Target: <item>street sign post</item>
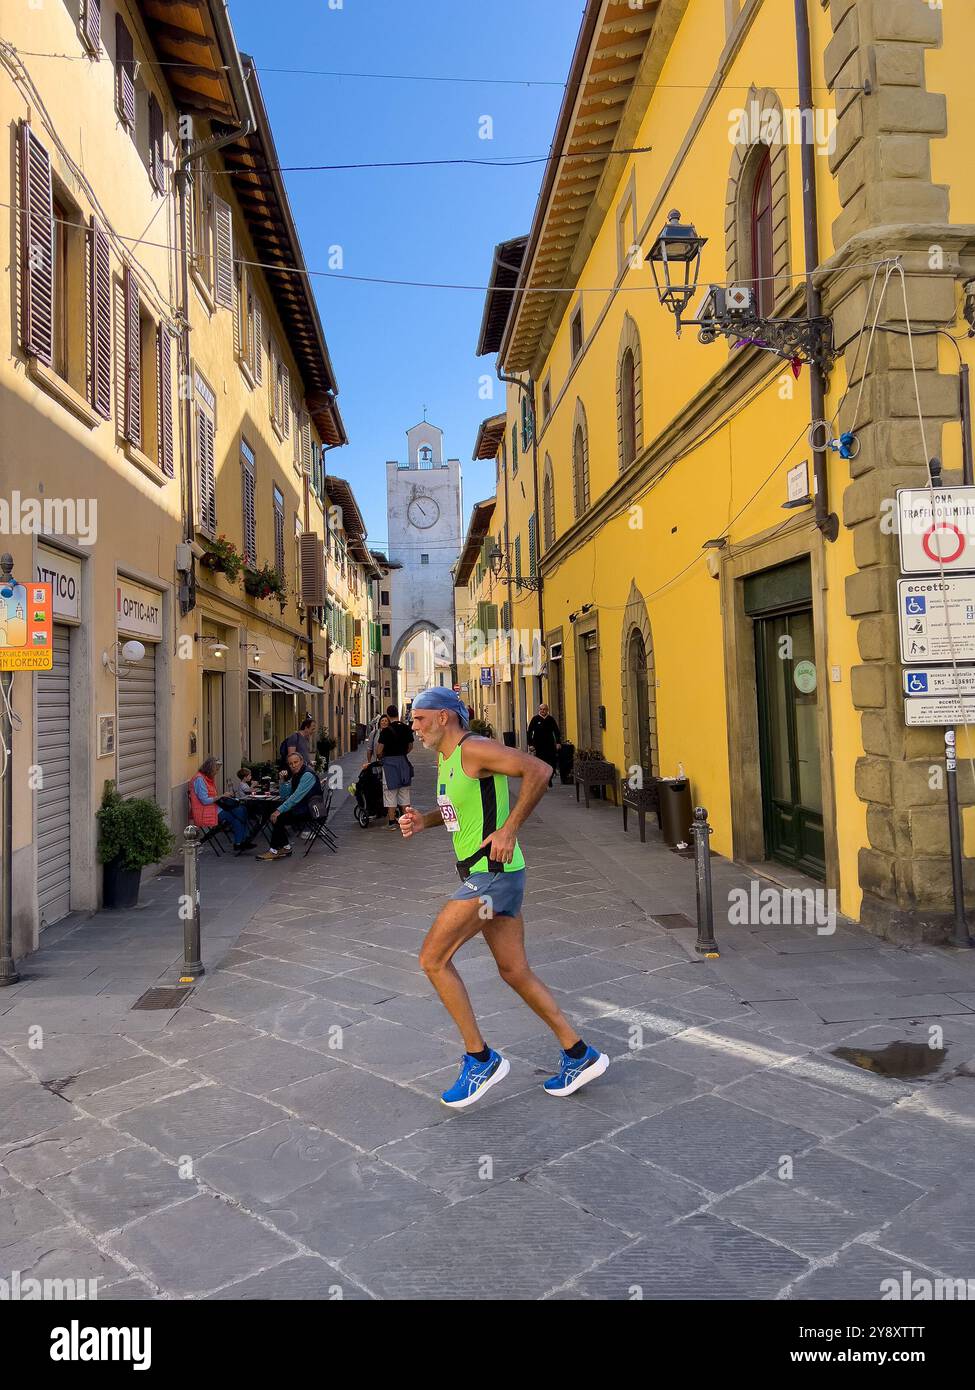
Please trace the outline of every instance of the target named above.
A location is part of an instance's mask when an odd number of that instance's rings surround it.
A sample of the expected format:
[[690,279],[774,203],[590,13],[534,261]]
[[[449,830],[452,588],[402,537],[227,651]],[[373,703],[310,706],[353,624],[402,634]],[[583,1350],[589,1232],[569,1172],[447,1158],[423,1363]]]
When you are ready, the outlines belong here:
[[897,584],[901,658],[906,665],[924,662],[975,661],[975,575],[958,575],[943,579],[900,579]]
[[898,489],[897,494],[901,568],[904,573],[937,574],[975,569],[975,486],[950,488]]
[[52,584],[38,582],[20,583],[11,576],[0,588],[0,671],[47,671],[53,669],[52,596]]
[[905,698],[905,721],[908,726],[946,727],[975,724],[975,697],[958,697],[946,696],[926,698],[911,697]]
[[975,667],[957,667],[914,668],[902,671],[903,684],[905,695],[922,697],[959,697],[975,696]]

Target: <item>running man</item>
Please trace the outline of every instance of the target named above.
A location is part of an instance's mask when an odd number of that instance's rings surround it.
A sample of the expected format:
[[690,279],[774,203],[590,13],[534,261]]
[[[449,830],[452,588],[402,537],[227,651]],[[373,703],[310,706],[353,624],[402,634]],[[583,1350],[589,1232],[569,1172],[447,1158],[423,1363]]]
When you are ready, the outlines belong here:
[[[464,943],[482,931],[503,979],[553,1031],[562,1049],[559,1073],[544,1082],[544,1089],[552,1096],[568,1096],[607,1070],[608,1058],[582,1040],[559,1009],[549,990],[530,968],[525,952],[522,907],[525,885],[525,860],[515,834],[546,791],[551,768],[533,756],[468,732],[468,710],[457,694],[445,687],[433,687],[418,694],[412,705],[412,729],[424,746],[437,750],[437,810],[425,814],[408,806],[398,823],[405,838],[442,824],[450,831],[462,886],[441,909],[423,943],[418,960],[459,1029],[466,1050],[458,1079],[441,1097],[446,1105],[459,1109],[471,1105],[508,1074],[511,1064],[484,1042],[466,988],[451,959]],[[516,806],[509,811],[507,776],[522,779]]]

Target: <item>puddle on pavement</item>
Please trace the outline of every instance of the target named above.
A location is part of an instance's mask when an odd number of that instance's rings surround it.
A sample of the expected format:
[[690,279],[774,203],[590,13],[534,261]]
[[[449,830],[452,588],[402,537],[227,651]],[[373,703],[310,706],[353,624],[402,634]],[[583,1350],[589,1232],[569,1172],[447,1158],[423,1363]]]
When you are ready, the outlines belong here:
[[933,1048],[924,1043],[900,1041],[891,1043],[881,1048],[864,1048],[840,1047],[833,1049],[831,1055],[865,1069],[891,1078],[904,1080],[929,1075],[938,1070],[946,1058],[947,1048]]

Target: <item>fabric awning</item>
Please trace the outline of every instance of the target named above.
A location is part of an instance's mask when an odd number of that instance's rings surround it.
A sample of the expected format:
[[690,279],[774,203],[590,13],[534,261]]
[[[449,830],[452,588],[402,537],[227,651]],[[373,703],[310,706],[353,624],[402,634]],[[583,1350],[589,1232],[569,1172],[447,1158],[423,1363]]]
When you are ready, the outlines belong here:
[[248,674],[248,691],[260,693],[275,692],[291,694],[302,693],[309,693],[320,695],[324,693],[321,688],[299,678],[270,672],[259,672],[251,670]]

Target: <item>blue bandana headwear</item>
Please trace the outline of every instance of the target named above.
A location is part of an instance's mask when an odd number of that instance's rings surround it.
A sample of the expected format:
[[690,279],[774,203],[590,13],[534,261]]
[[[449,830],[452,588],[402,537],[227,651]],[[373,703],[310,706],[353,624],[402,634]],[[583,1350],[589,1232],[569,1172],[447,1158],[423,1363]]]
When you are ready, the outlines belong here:
[[420,692],[412,701],[412,709],[446,710],[455,713],[465,729],[469,727],[469,717],[467,707],[458,694],[448,687],[434,686]]

